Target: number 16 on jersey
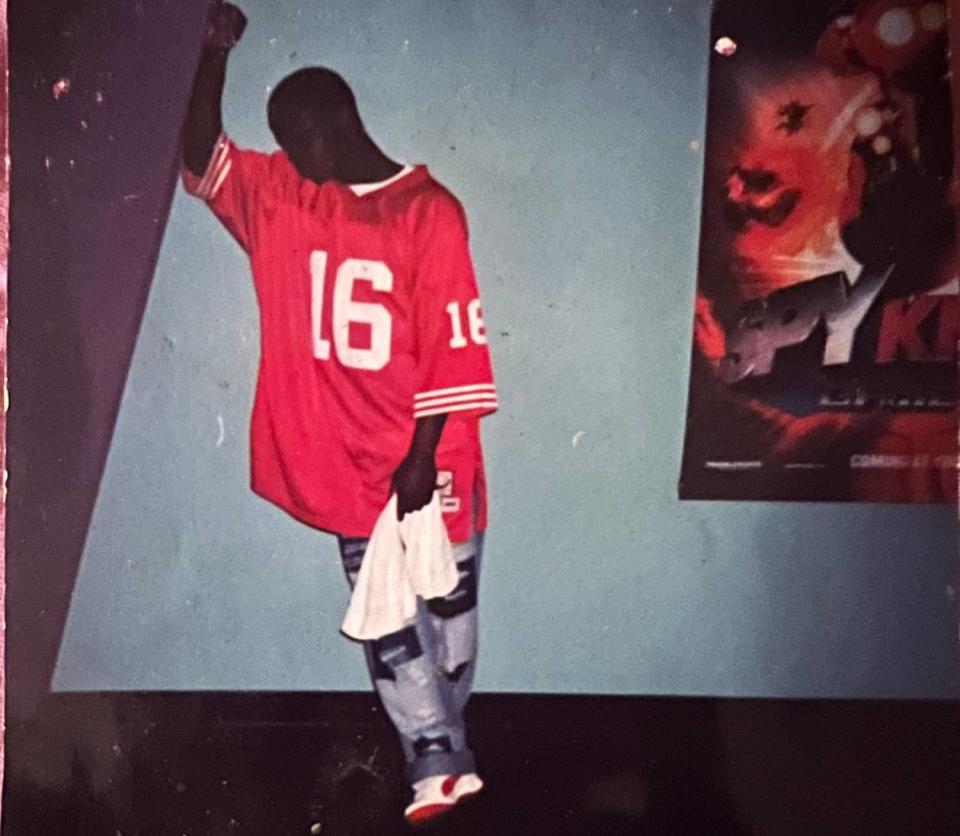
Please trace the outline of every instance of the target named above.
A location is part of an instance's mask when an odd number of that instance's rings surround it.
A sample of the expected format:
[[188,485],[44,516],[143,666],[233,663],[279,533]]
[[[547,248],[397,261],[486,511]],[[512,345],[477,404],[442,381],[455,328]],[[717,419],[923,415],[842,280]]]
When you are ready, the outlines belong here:
[[[354,284],[359,281],[368,282],[376,292],[392,293],[394,281],[393,272],[381,261],[349,258],[343,261],[337,269],[334,281],[332,325],[333,329],[333,344],[337,357],[343,365],[353,368],[374,371],[382,369],[391,359],[392,320],[389,310],[381,304],[353,301]],[[324,303],[324,293],[328,264],[327,251],[316,250],[310,255],[311,290],[311,316],[313,351],[315,359],[326,361],[331,358],[331,341],[322,336],[322,318]],[[450,320],[451,333],[449,345],[455,349],[466,347],[471,341],[482,346],[487,343],[479,299],[473,299],[466,307],[468,339],[466,335],[460,302],[452,302],[445,308]],[[368,324],[370,331],[370,344],[368,348],[351,347],[349,340],[351,323]]]

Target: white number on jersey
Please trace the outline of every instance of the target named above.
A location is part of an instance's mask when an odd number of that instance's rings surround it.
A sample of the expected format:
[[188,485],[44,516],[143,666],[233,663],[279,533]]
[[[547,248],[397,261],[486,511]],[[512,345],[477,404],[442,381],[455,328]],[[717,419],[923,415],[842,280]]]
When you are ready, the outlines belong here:
[[[391,354],[392,320],[388,311],[382,304],[353,301],[353,291],[356,281],[368,281],[376,291],[389,292],[393,290],[393,274],[384,262],[361,259],[346,259],[337,270],[334,287],[333,310],[333,340],[338,359],[347,367],[373,371],[381,370],[389,362]],[[330,360],[330,341],[322,338],[321,329],[328,255],[325,251],[315,251],[310,255],[313,352],[315,359]],[[370,348],[357,348],[349,344],[350,326],[354,322],[368,325],[370,329]]]
[[321,337],[321,319],[323,308],[324,292],[328,254],[324,251],[313,251],[310,257],[310,268],[312,285],[311,290],[311,301],[313,348],[314,358],[321,360],[329,360],[330,354],[330,342]]
[[[481,310],[480,299],[476,298],[467,305],[467,315],[470,338],[475,344],[482,345],[488,344]],[[465,348],[469,343],[464,333],[460,304],[456,302],[451,302],[446,309],[451,321],[452,336],[449,344],[452,349]]]
[[[383,369],[391,359],[392,320],[389,311],[382,304],[353,301],[354,284],[359,281],[367,281],[378,292],[391,292],[393,288],[393,275],[388,266],[380,261],[350,258],[344,261],[337,270],[333,295],[333,341],[338,359],[347,367],[373,371]],[[322,320],[328,259],[327,252],[317,250],[310,255],[312,338],[314,357],[319,360],[330,360],[332,343],[322,337]],[[446,308],[450,321],[452,334],[449,344],[452,349],[466,348],[471,341],[478,345],[488,344],[479,299],[475,298],[466,307],[468,339],[465,332],[460,303],[452,301]],[[370,348],[359,348],[349,345],[350,323],[368,324],[370,331]]]

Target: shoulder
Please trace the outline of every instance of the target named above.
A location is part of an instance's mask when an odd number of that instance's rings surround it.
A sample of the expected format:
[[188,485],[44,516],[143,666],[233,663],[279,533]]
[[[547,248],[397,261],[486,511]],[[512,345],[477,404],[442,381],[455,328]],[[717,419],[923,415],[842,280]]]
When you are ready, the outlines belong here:
[[421,230],[433,232],[446,229],[461,229],[466,230],[467,224],[466,214],[462,204],[452,191],[433,177],[425,167],[422,167],[422,175],[406,195],[408,203],[406,209]]
[[280,149],[270,152],[247,148],[240,146],[231,138],[226,139],[229,150],[229,155],[233,164],[239,167],[249,174],[263,180],[271,180],[288,178],[294,171],[293,167],[286,155]]

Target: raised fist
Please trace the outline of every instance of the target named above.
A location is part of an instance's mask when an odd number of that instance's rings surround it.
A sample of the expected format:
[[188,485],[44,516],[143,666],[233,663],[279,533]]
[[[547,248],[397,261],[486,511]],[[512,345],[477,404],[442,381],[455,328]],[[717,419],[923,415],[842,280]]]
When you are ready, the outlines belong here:
[[247,24],[247,19],[241,10],[231,3],[218,0],[210,7],[204,41],[204,48],[230,50],[240,41]]

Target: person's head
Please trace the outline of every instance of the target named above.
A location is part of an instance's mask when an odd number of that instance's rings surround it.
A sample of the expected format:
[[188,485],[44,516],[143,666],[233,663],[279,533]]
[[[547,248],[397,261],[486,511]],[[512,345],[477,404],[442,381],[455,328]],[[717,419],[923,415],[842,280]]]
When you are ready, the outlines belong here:
[[273,91],[268,101],[268,121],[275,138],[302,176],[319,181],[335,178],[344,161],[364,134],[353,92],[341,76],[331,70],[320,67],[307,67],[293,73],[282,80]]

